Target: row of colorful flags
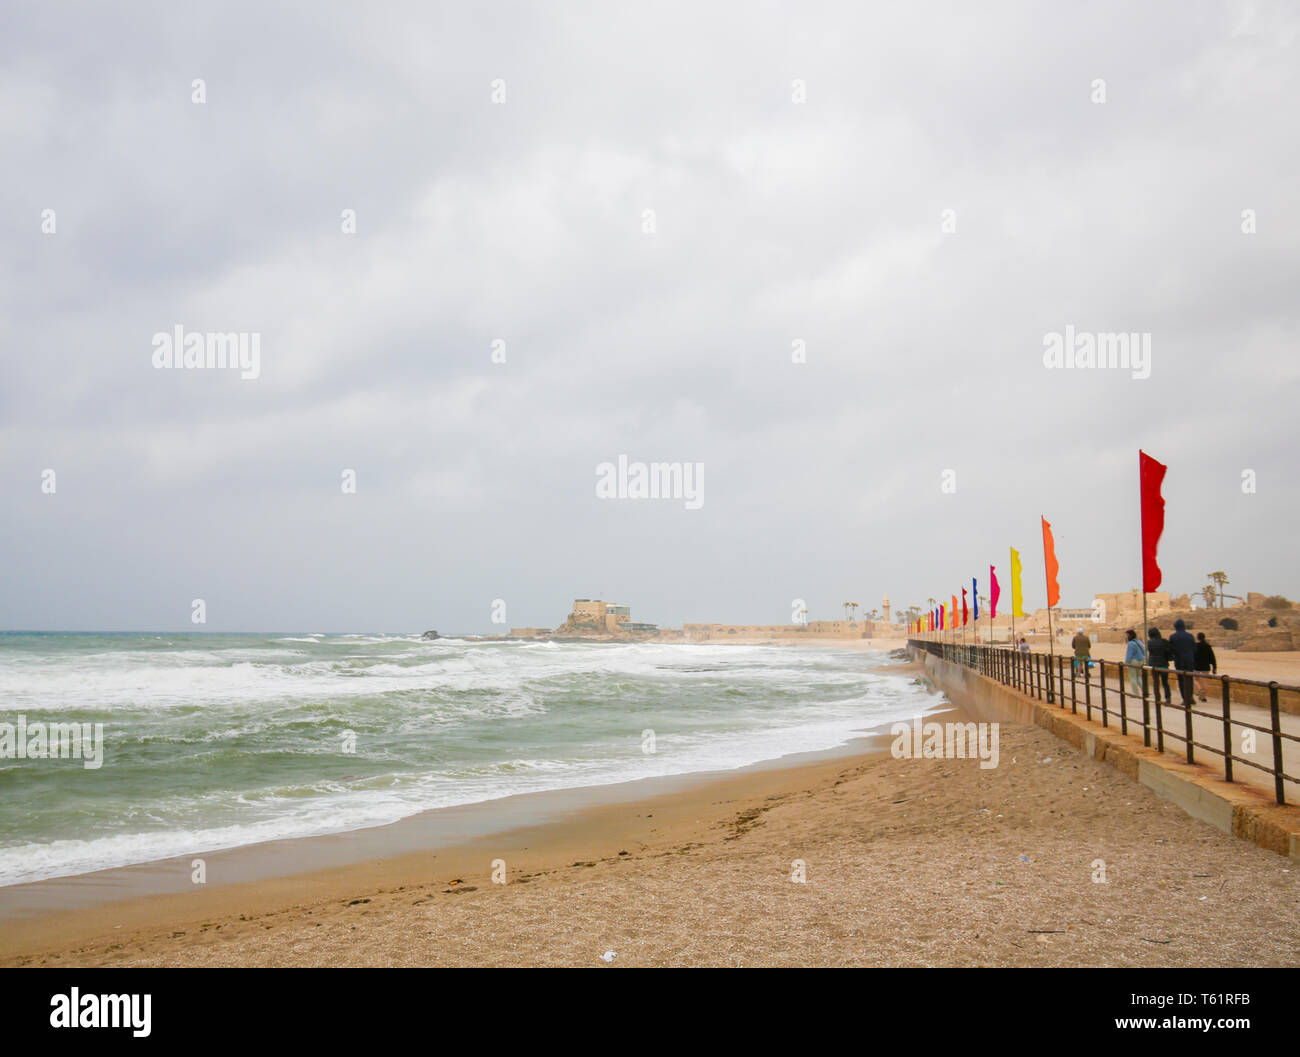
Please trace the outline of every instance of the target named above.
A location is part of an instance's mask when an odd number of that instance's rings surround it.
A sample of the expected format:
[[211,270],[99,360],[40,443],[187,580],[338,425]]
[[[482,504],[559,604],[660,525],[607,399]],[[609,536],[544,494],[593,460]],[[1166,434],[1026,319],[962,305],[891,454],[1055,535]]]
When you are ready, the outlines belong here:
[[[1141,542],[1144,594],[1159,590],[1163,576],[1157,560],[1158,543],[1163,532],[1165,503],[1161,491],[1167,466],[1139,450],[1139,478],[1141,513]],[[921,618],[909,623],[909,634],[947,630],[964,626],[980,617],[978,577],[971,577],[971,603],[968,607],[967,589],[962,586],[960,606],[956,594],[951,595],[950,603],[941,603]],[[1040,514],[1048,610],[1060,604],[1059,567],[1051,523]],[[1012,546],[1010,553],[1012,618],[1026,617],[1023,607],[1022,564],[1019,552]],[[989,620],[995,619],[1001,591],[994,564],[989,566]]]

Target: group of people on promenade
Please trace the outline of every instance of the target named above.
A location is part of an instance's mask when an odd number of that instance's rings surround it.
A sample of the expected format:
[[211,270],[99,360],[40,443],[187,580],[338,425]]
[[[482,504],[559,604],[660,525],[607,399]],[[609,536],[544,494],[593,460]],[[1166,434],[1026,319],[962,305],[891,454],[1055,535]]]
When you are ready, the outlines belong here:
[[[1193,638],[1180,618],[1174,623],[1174,632],[1165,640],[1156,626],[1149,627],[1145,648],[1133,628],[1126,631],[1126,651],[1124,661],[1131,691],[1136,696],[1142,695],[1141,672],[1148,664],[1153,670],[1153,694],[1158,700],[1162,688],[1165,703],[1171,703],[1169,673],[1171,661],[1176,672],[1183,706],[1190,707],[1196,697],[1202,702],[1207,701],[1207,676],[1217,673],[1217,656],[1202,631]],[[1092,666],[1090,638],[1080,625],[1071,643],[1074,652],[1073,671],[1086,679]],[[1031,648],[1023,635],[1014,645],[1021,654],[1028,655]]]
[[[1145,665],[1153,669],[1153,696],[1159,699],[1162,688],[1165,703],[1171,703],[1169,676],[1171,661],[1176,672],[1182,704],[1190,708],[1195,697],[1207,702],[1207,676],[1217,673],[1217,658],[1203,631],[1193,638],[1181,618],[1174,623],[1174,631],[1166,640],[1155,625],[1149,628],[1145,648],[1133,628],[1126,631],[1126,651],[1124,660],[1131,690],[1136,695],[1142,694],[1141,671]],[[1072,641],[1075,670],[1086,676],[1091,663],[1091,640],[1080,626]]]

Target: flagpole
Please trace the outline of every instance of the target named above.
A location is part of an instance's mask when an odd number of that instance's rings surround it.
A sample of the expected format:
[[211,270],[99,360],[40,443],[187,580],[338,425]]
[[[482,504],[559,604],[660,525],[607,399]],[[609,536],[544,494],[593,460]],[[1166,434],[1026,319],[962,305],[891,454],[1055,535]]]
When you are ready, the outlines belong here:
[[1139,448],[1139,495],[1140,529],[1139,537],[1140,551],[1139,573],[1142,578],[1142,584],[1143,620],[1140,640],[1145,648],[1148,633],[1147,614],[1147,594],[1145,588],[1145,513],[1143,508],[1142,475],[1142,450]]
[[[1049,643],[1048,702],[1054,702],[1056,689],[1054,682],[1054,630],[1052,622],[1052,589],[1051,574],[1048,569],[1047,562],[1047,554],[1049,527],[1044,517],[1040,515],[1043,531],[1044,574],[1048,617]],[[1055,549],[1053,536],[1052,556],[1055,563]]]
[[[1054,638],[1052,626],[1052,607],[1048,606],[1049,647],[1049,688],[1052,686],[1051,680],[1054,670]],[[1049,702],[1053,702],[1054,698],[1049,690]]]
[[1015,611],[1016,605],[1015,596],[1016,578],[1014,565],[1010,567],[1011,577],[1011,582],[1012,598],[1010,619],[1011,639],[1011,646],[1018,651],[1018,645],[1015,635]]
[[[1049,603],[1047,608],[1048,616],[1049,644],[1049,669],[1048,673],[1049,703],[1054,702],[1055,698],[1052,693],[1053,684],[1052,679],[1054,672],[1054,633],[1052,623],[1052,607]],[[1050,600],[1050,584],[1046,567],[1046,552],[1044,556],[1045,588]]]

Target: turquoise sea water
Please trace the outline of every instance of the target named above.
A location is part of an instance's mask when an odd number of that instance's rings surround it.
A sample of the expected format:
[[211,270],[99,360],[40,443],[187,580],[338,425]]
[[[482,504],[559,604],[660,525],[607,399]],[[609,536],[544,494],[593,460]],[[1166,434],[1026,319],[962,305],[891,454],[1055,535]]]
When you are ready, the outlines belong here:
[[0,633],[0,723],[103,723],[104,765],[89,770],[77,759],[0,759],[0,886],[280,838],[337,832],[395,821],[423,810],[546,789],[607,784],[658,775],[733,768],[795,752],[831,748],[858,734],[936,707],[939,701],[906,679],[872,671],[889,660],[882,654],[832,649],[723,645],[509,643],[377,635],[125,635]]

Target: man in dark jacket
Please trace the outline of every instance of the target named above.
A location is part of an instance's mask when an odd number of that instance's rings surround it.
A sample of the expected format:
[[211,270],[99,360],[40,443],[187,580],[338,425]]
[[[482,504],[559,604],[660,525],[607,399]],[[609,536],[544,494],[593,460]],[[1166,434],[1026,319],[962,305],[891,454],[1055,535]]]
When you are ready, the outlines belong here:
[[1179,672],[1178,682],[1183,705],[1190,708],[1193,702],[1193,683],[1191,674],[1195,669],[1195,654],[1196,642],[1192,635],[1186,631],[1184,620],[1175,620],[1175,632],[1170,636],[1168,643],[1173,655],[1175,666]]
[[1195,669],[1197,673],[1195,680],[1195,688],[1200,701],[1207,701],[1205,673],[1217,673],[1217,658],[1211,645],[1206,640],[1204,632],[1197,634],[1197,640],[1195,648]]
[[1172,655],[1169,643],[1161,637],[1158,627],[1151,627],[1148,634],[1147,653],[1147,663],[1154,669],[1153,674],[1152,696],[1158,700],[1160,696],[1160,690],[1163,685],[1165,703],[1170,703],[1171,695],[1168,677],[1168,670]]

